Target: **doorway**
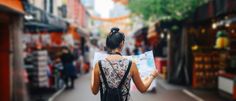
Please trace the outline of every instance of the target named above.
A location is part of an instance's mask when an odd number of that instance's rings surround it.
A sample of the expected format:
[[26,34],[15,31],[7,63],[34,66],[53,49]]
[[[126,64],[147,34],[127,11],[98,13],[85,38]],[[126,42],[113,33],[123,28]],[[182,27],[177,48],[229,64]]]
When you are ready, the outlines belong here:
[[9,28],[9,24],[6,22],[0,22],[0,90],[1,88],[0,93],[0,101],[10,101],[10,62],[9,64],[10,60],[10,40],[9,42],[10,37]]

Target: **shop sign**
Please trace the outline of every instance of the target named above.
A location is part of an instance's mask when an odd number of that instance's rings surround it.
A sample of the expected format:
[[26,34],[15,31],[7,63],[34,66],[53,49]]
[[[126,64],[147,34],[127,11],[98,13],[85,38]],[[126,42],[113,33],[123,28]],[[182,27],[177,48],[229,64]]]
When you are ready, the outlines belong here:
[[3,5],[11,9],[12,10],[17,11],[15,12],[22,13],[23,15],[24,11],[23,6],[21,2],[23,1],[19,0],[0,0],[0,5]]
[[47,15],[47,18],[48,24],[59,27],[66,28],[66,23],[61,19],[57,18],[53,16]]

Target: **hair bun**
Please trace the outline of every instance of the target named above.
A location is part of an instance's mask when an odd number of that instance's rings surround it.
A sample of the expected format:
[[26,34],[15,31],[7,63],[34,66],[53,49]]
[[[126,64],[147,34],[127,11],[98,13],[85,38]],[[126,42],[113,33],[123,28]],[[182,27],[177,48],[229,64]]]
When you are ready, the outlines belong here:
[[119,32],[119,28],[115,27],[114,26],[111,30],[111,33],[115,33]]

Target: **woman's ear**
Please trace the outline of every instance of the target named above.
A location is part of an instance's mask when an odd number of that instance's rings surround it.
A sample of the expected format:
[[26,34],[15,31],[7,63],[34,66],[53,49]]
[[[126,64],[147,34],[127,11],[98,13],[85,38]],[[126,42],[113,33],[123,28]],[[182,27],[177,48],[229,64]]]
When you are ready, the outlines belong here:
[[120,48],[121,50],[124,46],[124,42],[123,40],[120,44]]

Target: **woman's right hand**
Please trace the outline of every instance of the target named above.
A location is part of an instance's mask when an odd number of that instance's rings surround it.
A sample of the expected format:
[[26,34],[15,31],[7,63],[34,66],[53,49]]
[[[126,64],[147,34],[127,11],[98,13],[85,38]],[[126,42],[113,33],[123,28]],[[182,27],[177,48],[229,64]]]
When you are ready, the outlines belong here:
[[152,82],[159,74],[160,73],[156,70],[152,71],[150,75],[148,76],[143,80],[141,78],[139,72],[137,68],[137,66],[134,62],[132,63],[131,72],[133,73],[132,78],[134,82],[134,83],[139,91],[142,93],[146,92],[147,90],[150,86]]
[[155,79],[159,74],[160,73],[156,70],[153,70],[151,74]]

